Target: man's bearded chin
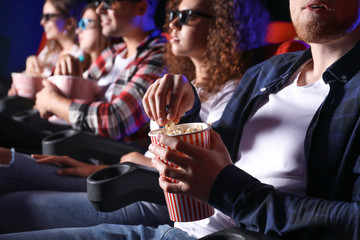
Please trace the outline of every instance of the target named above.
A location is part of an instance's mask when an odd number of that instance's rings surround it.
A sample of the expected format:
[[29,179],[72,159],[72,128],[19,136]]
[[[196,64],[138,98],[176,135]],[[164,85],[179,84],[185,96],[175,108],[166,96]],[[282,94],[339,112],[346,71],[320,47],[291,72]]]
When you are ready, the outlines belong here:
[[310,22],[302,24],[294,24],[295,29],[299,38],[304,41],[308,43],[314,43],[319,44],[331,42],[338,39],[347,34],[353,31],[358,27],[359,23],[359,19],[355,20],[348,19],[348,20],[340,23],[338,22],[329,22],[325,23],[321,22]]

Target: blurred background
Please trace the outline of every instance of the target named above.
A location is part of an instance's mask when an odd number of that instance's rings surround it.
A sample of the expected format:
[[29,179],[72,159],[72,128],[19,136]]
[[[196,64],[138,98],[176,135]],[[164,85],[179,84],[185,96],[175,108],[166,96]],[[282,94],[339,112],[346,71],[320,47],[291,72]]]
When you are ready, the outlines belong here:
[[[22,72],[25,68],[25,63],[27,56],[34,54],[37,52],[43,31],[43,29],[40,24],[40,17],[42,13],[42,7],[45,0],[13,0],[11,1],[7,1],[1,5],[0,12],[0,97],[6,93],[11,83],[11,72]],[[272,21],[286,21],[290,22],[289,9],[288,4],[289,0],[264,0],[270,12]]]

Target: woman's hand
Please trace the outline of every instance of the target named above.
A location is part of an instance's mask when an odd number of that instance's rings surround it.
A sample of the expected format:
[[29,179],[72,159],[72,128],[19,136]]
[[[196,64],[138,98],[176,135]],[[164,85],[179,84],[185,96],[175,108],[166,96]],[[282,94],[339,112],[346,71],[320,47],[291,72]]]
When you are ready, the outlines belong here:
[[13,84],[11,84],[11,86],[9,90],[8,91],[8,96],[16,96],[17,94],[17,92]]
[[[205,202],[208,202],[212,186],[218,175],[225,167],[232,163],[231,159],[226,148],[221,139],[220,135],[213,130],[211,130],[211,138],[212,150],[207,150],[187,143],[175,137],[171,137],[164,135],[159,135],[157,139],[159,143],[169,146],[171,150],[162,147],[156,144],[151,144],[149,148],[150,151],[157,156],[152,159],[152,163],[162,176],[159,177],[159,182],[162,189],[170,193],[179,193],[191,196]],[[178,168],[169,166],[159,159],[158,157],[164,159],[175,164]],[[176,179],[179,182],[175,183],[168,182],[165,177]],[[184,153],[185,155],[180,154],[172,150]]]
[[42,74],[43,70],[43,69],[38,60],[37,56],[33,55],[32,55],[28,57],[27,56],[26,65],[25,73],[29,74],[40,75]]
[[146,113],[150,119],[157,122],[159,126],[164,126],[170,119],[176,123],[180,122],[181,115],[182,117],[185,113],[185,112],[191,109],[194,103],[194,98],[195,100],[193,89],[191,85],[187,79],[182,75],[173,75],[167,74],[162,78],[158,79],[156,82],[151,85],[145,94],[143,100],[143,105]]
[[54,71],[54,75],[70,75],[80,77],[82,76],[83,69],[82,68],[81,62],[76,58],[68,54],[67,54],[59,57],[58,61],[56,63]]
[[71,175],[83,177],[87,177],[94,172],[109,166],[103,165],[94,165],[85,163],[74,159],[67,156],[43,155],[40,155],[34,154],[31,156],[36,159],[37,159],[37,163],[42,164],[52,164],[61,167],[57,172],[58,175]]

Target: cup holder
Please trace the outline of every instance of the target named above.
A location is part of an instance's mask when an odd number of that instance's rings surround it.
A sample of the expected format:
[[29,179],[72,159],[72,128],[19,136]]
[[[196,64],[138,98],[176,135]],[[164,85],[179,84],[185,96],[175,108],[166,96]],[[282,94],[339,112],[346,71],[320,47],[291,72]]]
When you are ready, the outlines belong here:
[[91,202],[95,209],[105,212],[114,211],[137,201],[145,201],[164,205],[166,204],[163,192],[158,183],[159,174],[155,169],[148,167],[132,163],[123,163],[119,164],[116,164],[104,169],[98,171],[90,175],[87,179],[87,192],[89,201]]
[[47,121],[46,119],[42,119],[38,111],[34,109],[27,109],[29,110],[25,110],[18,112],[12,116],[13,119],[19,122],[21,122],[27,124],[33,125],[41,123]]
[[20,111],[26,110],[28,109],[32,109],[35,103],[35,100],[26,98],[19,96],[4,96],[6,97],[0,99],[0,112],[8,115],[12,116]]
[[136,151],[137,152],[144,153],[145,149],[139,147],[134,145],[97,136],[91,133],[68,128],[67,130],[57,132],[44,138],[42,141],[42,153],[48,155],[67,155],[81,161],[91,163],[91,159],[96,159],[107,165],[111,165],[119,162],[120,157],[127,153]]
[[80,133],[79,132],[75,130],[68,130],[60,132],[51,135],[43,139],[43,142],[48,143],[52,143],[63,140],[72,136],[73,136]]
[[94,173],[89,180],[91,182],[100,181],[104,180],[105,181],[110,181],[115,178],[125,174],[131,170],[131,166],[124,164],[122,165],[116,165],[109,167],[105,169],[100,170]]

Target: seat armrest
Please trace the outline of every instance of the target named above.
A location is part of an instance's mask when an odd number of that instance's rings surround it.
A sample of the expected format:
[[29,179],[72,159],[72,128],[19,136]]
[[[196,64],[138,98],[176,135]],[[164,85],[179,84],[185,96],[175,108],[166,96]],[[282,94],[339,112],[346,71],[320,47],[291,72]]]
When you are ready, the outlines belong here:
[[137,164],[127,162],[127,163],[116,164],[98,171],[90,175],[87,179],[87,190],[88,198],[96,210],[105,212],[114,211],[137,201],[145,201],[164,205],[166,204],[164,194],[158,183],[159,174],[155,169]]
[[23,110],[32,109],[35,103],[35,100],[26,98],[19,96],[15,95],[17,96],[4,96],[6,97],[0,99],[0,112],[8,115],[11,116],[16,113]]
[[47,120],[49,119],[41,118],[39,113],[38,110],[32,109],[28,109],[19,112],[13,115],[12,116],[13,119],[17,121],[32,127],[46,131],[52,133],[54,133],[68,129],[72,128],[71,127],[70,125],[65,125],[52,123]]
[[91,133],[79,131],[79,130],[70,129],[56,133],[44,138],[42,142],[42,150],[43,154],[54,155],[67,155],[83,162],[90,162],[90,159],[95,159],[99,160],[104,164],[114,164],[119,162],[121,156],[130,152],[137,151],[135,152],[145,153],[146,149],[135,145],[101,137]]

